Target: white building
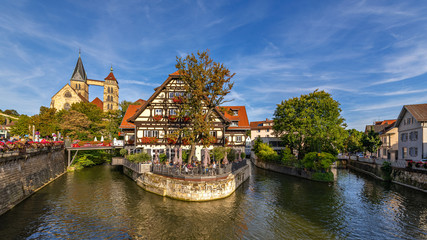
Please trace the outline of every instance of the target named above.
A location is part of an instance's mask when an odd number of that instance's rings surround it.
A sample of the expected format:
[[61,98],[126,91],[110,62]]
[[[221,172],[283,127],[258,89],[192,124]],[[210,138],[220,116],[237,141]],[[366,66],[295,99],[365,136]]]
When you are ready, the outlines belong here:
[[416,104],[414,105],[405,105],[402,109],[396,122],[396,126],[398,129],[399,138],[398,141],[398,160],[409,160],[418,161],[422,159],[427,157],[427,104]]

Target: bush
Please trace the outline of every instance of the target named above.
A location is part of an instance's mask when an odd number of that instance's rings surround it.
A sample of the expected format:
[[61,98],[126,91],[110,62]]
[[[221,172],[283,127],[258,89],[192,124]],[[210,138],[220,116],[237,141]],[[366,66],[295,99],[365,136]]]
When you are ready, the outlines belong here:
[[86,167],[90,167],[96,165],[102,164],[106,162],[110,162],[111,160],[112,155],[104,151],[94,150],[89,151],[79,152],[74,163],[72,164],[77,168],[75,169],[80,169]]
[[189,154],[189,150],[182,150],[182,159],[184,163],[187,163],[188,162]]
[[128,160],[133,162],[140,163],[147,162],[151,160],[151,156],[148,153],[142,152],[141,153],[133,154],[127,156],[127,158]]
[[231,148],[230,148],[228,149],[227,150],[227,158],[229,162],[231,162],[235,161],[236,157],[236,150]]
[[124,149],[120,149],[120,155],[123,156],[127,155],[128,151],[129,150],[122,148]]
[[245,152],[241,152],[241,158],[244,159],[246,158],[246,153]]
[[214,149],[213,147],[212,154],[214,159],[219,162],[220,161],[224,159],[225,155],[225,152],[228,150],[224,147],[215,147]]
[[302,161],[303,166],[308,169],[310,170],[319,171],[323,171],[329,169],[332,164],[336,159],[332,154],[323,152],[321,153],[314,152],[310,152],[305,155],[303,160]]
[[260,144],[264,143],[263,142],[260,137],[257,137],[254,142],[253,150],[255,154],[259,153],[259,150]]
[[257,152],[256,154],[259,160],[269,162],[279,162],[280,160],[280,158],[276,151],[275,151],[267,144],[263,143],[259,143],[257,147],[258,154]]
[[159,153],[159,159],[161,163],[163,163],[167,161],[167,155],[165,153],[161,153],[160,155]]
[[286,166],[291,167],[300,167],[299,161],[297,160],[296,156],[294,156],[289,148],[284,148],[286,149],[282,150],[281,159],[281,163]]

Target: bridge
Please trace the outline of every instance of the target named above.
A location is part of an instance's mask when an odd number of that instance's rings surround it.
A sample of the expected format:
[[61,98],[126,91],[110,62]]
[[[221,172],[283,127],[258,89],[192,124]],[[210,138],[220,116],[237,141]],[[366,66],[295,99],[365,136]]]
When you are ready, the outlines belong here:
[[[111,144],[105,146],[105,145],[88,144],[81,146],[77,144],[65,144],[65,147],[67,151],[68,159],[68,166],[69,168],[75,159],[79,151],[99,150],[109,150],[120,149],[124,148],[124,146],[123,141],[118,140],[116,144],[111,145]],[[72,151],[76,151],[73,157],[71,159]]]

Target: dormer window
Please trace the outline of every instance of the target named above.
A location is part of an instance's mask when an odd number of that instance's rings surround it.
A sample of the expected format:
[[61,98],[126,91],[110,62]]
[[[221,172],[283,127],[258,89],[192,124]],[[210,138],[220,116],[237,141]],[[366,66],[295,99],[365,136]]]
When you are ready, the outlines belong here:
[[230,126],[233,127],[237,127],[238,125],[238,121],[232,121]]
[[234,116],[238,116],[238,110],[232,110]]

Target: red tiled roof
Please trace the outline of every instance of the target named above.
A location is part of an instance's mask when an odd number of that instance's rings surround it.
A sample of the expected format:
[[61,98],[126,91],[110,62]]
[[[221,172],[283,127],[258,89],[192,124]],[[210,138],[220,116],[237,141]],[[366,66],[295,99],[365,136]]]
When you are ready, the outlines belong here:
[[246,111],[245,106],[225,106],[221,107],[227,110],[236,110],[238,111],[238,115],[237,116],[231,115],[230,114],[228,111],[224,112],[224,116],[231,121],[238,121],[238,127],[232,127],[230,126],[226,129],[230,130],[235,129],[250,129],[250,127]]
[[110,71],[109,75],[104,79],[107,80],[113,80],[117,81],[112,71],[111,73]]
[[250,122],[250,126],[251,130],[266,129],[272,129],[273,126],[272,125],[270,126],[259,126],[259,124],[269,123],[273,123],[275,121],[267,119],[264,121],[258,121]]
[[99,109],[103,110],[103,103],[97,96],[91,103],[95,104]]
[[123,118],[121,123],[120,128],[135,128],[135,125],[132,123],[126,121],[131,117],[137,112],[139,108],[143,106],[144,105],[129,105]]
[[168,75],[180,75],[179,72],[179,70],[176,71]]
[[147,100],[139,99],[135,102],[137,102],[141,103],[142,106],[146,101]]
[[389,120],[377,121],[376,120],[375,125],[389,125],[395,123],[397,119],[392,119],[394,120]]

